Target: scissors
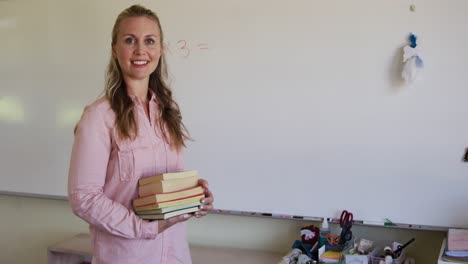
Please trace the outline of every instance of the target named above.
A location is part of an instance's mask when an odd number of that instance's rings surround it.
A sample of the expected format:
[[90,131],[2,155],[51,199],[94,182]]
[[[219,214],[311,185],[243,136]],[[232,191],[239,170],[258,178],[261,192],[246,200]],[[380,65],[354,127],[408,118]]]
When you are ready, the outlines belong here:
[[343,210],[340,217],[340,227],[342,227],[343,228],[346,223],[349,222],[350,222],[352,226],[353,220],[353,215],[352,213],[347,211],[348,210]]
[[348,210],[344,210],[341,214],[340,220],[341,232],[339,238],[339,244],[344,244],[348,241],[352,239],[352,234],[351,229],[353,222],[353,215],[352,213],[347,211]]
[[326,234],[326,239],[328,243],[328,244],[332,245],[336,245],[340,244],[341,235],[336,235],[329,233]]
[[331,245],[342,245],[346,243],[348,241],[352,239],[352,233],[350,229],[351,229],[353,221],[353,214],[349,212],[345,209],[341,214],[340,219],[340,223],[341,231],[340,235],[335,235],[328,233],[326,236],[327,242]]
[[352,222],[346,222],[342,228],[341,233],[339,237],[340,237],[339,244],[344,244],[352,239],[352,233],[351,229],[352,225]]

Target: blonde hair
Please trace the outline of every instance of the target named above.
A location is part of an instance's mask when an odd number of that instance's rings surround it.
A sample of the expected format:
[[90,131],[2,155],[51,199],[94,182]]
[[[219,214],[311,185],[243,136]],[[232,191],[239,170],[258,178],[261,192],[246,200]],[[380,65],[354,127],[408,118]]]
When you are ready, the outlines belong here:
[[[185,140],[190,139],[188,132],[182,121],[182,119],[178,104],[173,99],[171,90],[167,84],[167,79],[168,75],[164,52],[162,52],[158,65],[154,72],[150,74],[149,81],[149,89],[154,92],[157,99],[161,116],[158,120],[159,124],[164,140],[178,151],[185,146]],[[112,109],[116,115],[116,119],[115,123],[119,136],[125,139],[134,139],[138,133],[138,127],[134,115],[134,103],[128,95],[126,89],[126,85],[123,79],[121,70],[117,60],[112,54],[111,56],[106,73],[106,80],[104,92],[106,97],[109,101]],[[117,18],[113,27],[112,34],[112,46],[116,43],[119,28],[120,24],[124,19],[132,17],[146,17],[152,20],[157,24],[160,31],[160,37],[161,49],[164,50],[163,33],[159,19],[154,12],[140,5],[133,5],[120,13]]]

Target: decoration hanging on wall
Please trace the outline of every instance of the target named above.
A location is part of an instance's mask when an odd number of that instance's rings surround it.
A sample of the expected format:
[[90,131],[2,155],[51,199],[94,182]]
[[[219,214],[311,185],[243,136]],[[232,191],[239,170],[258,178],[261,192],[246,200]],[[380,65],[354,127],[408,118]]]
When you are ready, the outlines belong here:
[[424,66],[423,60],[422,59],[417,48],[417,43],[416,45],[417,37],[412,32],[409,37],[410,44],[405,46],[403,49],[403,66],[402,77],[407,84],[411,84],[417,80],[419,74],[422,70]]

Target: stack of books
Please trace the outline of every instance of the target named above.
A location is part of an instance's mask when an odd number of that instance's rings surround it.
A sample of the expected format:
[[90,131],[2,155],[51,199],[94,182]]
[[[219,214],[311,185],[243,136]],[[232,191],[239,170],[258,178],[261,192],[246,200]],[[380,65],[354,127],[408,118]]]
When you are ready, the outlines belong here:
[[448,234],[447,241],[447,245],[443,254],[442,259],[445,261],[457,263],[468,263],[468,229],[449,229]]
[[203,188],[197,184],[199,179],[197,171],[185,171],[183,172],[167,173],[155,175],[150,177],[140,179],[138,188],[139,198],[133,200],[133,206],[136,214],[143,219],[165,219],[179,215],[198,211],[201,204],[200,200],[205,197]]

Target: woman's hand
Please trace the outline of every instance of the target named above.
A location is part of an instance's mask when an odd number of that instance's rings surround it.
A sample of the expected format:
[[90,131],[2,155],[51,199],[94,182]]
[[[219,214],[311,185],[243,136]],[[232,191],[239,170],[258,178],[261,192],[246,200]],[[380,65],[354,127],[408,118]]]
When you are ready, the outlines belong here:
[[207,215],[208,211],[212,210],[213,206],[214,198],[212,193],[209,189],[208,183],[207,181],[203,179],[199,179],[199,184],[204,190],[205,197],[201,201],[202,205],[200,206],[201,210],[194,213],[195,217],[199,218],[204,216]]
[[212,192],[209,189],[208,183],[205,179],[200,179],[198,183],[204,190],[205,197],[201,201],[202,205],[200,207],[201,210],[196,212],[192,214],[184,214],[166,219],[166,220],[158,220],[159,226],[159,232],[162,232],[174,225],[180,222],[183,222],[194,216],[198,218],[205,216],[209,211],[213,209],[213,205],[214,200]]
[[193,214],[182,214],[182,215],[171,217],[165,220],[158,220],[159,228],[158,232],[161,233],[172,226],[180,222],[183,222],[187,220],[193,216]]

